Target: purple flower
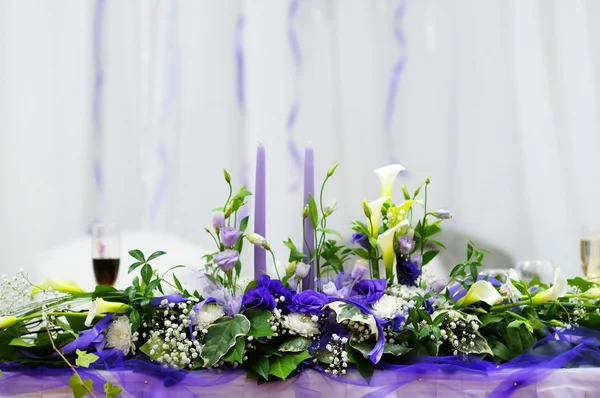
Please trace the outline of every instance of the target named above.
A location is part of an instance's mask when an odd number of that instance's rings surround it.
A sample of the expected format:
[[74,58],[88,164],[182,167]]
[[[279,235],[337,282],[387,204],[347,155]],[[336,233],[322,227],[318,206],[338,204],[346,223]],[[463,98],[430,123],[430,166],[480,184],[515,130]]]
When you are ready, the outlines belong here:
[[217,211],[212,213],[212,224],[215,229],[219,229],[225,226],[225,216],[224,212],[220,211]]
[[290,289],[286,288],[281,281],[276,279],[272,279],[267,275],[263,275],[257,280],[257,285],[267,288],[269,290],[276,300],[280,302],[280,297],[284,296],[284,305],[287,306],[291,304],[292,298],[296,293],[295,291]]
[[452,214],[450,210],[441,208],[432,213],[433,216],[439,219],[448,219],[452,218]]
[[386,287],[386,279],[380,279],[378,280],[362,280],[357,283],[353,286],[352,292],[355,297],[365,302],[366,304],[370,305],[374,303],[380,299],[383,295]]
[[438,279],[433,282],[430,289],[438,293],[442,292],[447,285],[447,281],[442,279]]
[[235,228],[231,227],[222,227],[220,231],[223,244],[226,247],[232,247],[236,242],[241,234],[241,232]]
[[352,279],[357,280],[355,281],[361,280],[365,273],[367,269],[366,264],[365,266],[364,262],[359,260],[357,262],[352,270],[351,275]]
[[404,255],[409,255],[412,250],[413,250],[414,246],[414,242],[410,237],[406,236],[401,236],[398,240],[398,248],[400,253]]
[[320,313],[323,307],[328,303],[328,299],[325,295],[311,290],[308,290],[301,293],[295,295],[292,300],[293,303],[290,309],[293,312],[303,313],[312,315],[316,315]]
[[239,253],[234,250],[228,249],[214,256],[215,261],[221,270],[225,271],[229,271],[233,269],[239,258]]
[[422,263],[422,257],[418,254],[416,254],[407,259],[403,257],[399,257],[397,262],[396,269],[398,278],[398,282],[403,285],[416,286],[416,282],[421,273],[420,267]]
[[331,281],[329,282],[323,286],[322,290],[325,295],[332,296],[336,296],[338,293],[338,291],[334,283],[334,282]]
[[351,242],[352,244],[356,244],[358,243],[363,248],[368,250],[370,248],[369,237],[362,233],[356,232],[357,233],[353,233]]
[[244,309],[251,308],[263,308],[271,311],[275,308],[277,304],[271,292],[264,286],[260,286],[249,290],[244,294],[242,301],[242,306]]
[[289,287],[295,291],[297,290],[298,283],[298,279],[294,278],[290,278],[288,281],[288,285],[291,286]]

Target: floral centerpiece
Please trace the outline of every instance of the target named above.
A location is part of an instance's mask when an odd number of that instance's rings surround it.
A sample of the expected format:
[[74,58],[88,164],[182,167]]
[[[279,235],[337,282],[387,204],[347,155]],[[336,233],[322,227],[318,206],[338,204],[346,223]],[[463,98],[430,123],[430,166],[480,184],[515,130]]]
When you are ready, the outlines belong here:
[[[83,291],[74,283],[50,279],[33,286],[23,271],[1,283],[2,304],[0,316],[0,360],[4,365],[18,363],[26,366],[67,367],[74,373],[69,382],[76,397],[97,394],[98,386],[81,374],[88,367],[106,368],[133,359],[161,365],[165,372],[174,370],[197,371],[212,369],[223,371],[241,368],[260,383],[286,379],[309,367],[334,378],[344,378],[351,368],[367,379],[383,364],[403,364],[425,357],[441,357],[462,360],[476,357],[499,365],[519,356],[538,341],[560,340],[563,333],[579,326],[600,330],[599,300],[600,286],[580,278],[567,281],[556,268],[552,286],[535,279],[527,284],[510,271],[503,275],[485,275],[482,264],[488,252],[468,240],[465,261],[455,266],[446,280],[435,280],[428,275],[427,266],[445,246],[435,238],[452,214],[446,209],[429,210],[427,201],[429,178],[411,194],[403,185],[400,196],[392,196],[392,184],[403,168],[396,164],[376,170],[382,185],[380,198],[362,203],[363,219],[352,222],[352,243],[345,244],[340,233],[332,229],[327,221],[336,208],[335,202],[324,204],[324,188],[337,169],[337,163],[327,171],[318,200],[311,196],[305,208],[298,211],[304,234],[303,242],[283,241],[289,250],[288,265],[271,276],[264,274],[254,281],[242,277],[241,253],[249,244],[261,248],[276,259],[265,237],[247,232],[249,217],[237,218],[251,193],[243,187],[234,195],[228,171],[224,175],[230,193],[223,206],[213,212],[211,228],[205,229],[215,242],[215,251],[206,255],[206,269],[199,279],[182,283],[171,270],[160,274],[150,264],[165,252],[158,251],[147,256],[139,250],[131,250],[133,283],[123,291],[100,285],[92,292]],[[122,388],[108,381],[103,387],[107,396],[117,396]],[[314,289],[302,290],[303,282],[312,272]],[[308,244],[306,234],[314,235],[314,248]]]

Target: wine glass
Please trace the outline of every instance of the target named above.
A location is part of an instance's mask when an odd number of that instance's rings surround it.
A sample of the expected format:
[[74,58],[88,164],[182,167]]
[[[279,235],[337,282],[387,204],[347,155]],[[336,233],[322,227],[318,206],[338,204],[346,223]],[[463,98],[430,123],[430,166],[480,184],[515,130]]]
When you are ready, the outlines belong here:
[[581,228],[580,249],[581,265],[584,276],[588,279],[600,279],[600,225],[585,225]]
[[106,285],[113,286],[116,281],[119,269],[120,259],[120,235],[118,227],[114,224],[95,224],[92,228],[92,255],[93,265],[96,282],[100,285]]
[[554,263],[552,261],[544,260],[530,260],[519,262],[516,267],[516,271],[521,275],[522,279],[528,282],[532,280],[537,276],[541,282],[547,284],[552,283],[554,275],[555,269]]

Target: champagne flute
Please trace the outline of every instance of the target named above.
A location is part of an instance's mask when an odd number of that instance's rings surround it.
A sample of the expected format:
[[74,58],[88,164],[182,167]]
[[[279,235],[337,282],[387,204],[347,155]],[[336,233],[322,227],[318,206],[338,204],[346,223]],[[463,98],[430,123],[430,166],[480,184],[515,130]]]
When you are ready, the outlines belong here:
[[104,285],[114,286],[118,275],[120,260],[120,235],[118,227],[114,224],[95,224],[92,228],[92,256],[94,272],[97,284]]
[[596,280],[600,278],[600,225],[584,225],[581,230],[580,249],[581,264],[583,273],[586,278]]

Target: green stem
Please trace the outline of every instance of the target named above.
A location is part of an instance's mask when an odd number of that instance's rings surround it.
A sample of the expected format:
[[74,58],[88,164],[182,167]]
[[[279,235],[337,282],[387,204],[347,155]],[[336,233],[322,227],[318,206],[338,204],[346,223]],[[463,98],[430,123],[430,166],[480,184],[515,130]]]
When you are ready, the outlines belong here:
[[427,196],[428,184],[425,184],[424,193],[424,214],[422,222],[421,241],[421,257],[423,256],[424,252],[425,245],[427,240],[425,230],[426,223],[427,217]]
[[226,201],[223,210],[225,214],[227,210],[227,207],[231,198],[232,194],[232,187],[231,183],[228,182],[229,192],[228,197]]
[[275,269],[276,273],[278,279],[281,280],[278,270],[277,264],[276,261],[274,254],[272,250],[268,250],[271,255],[273,261],[273,265]]

